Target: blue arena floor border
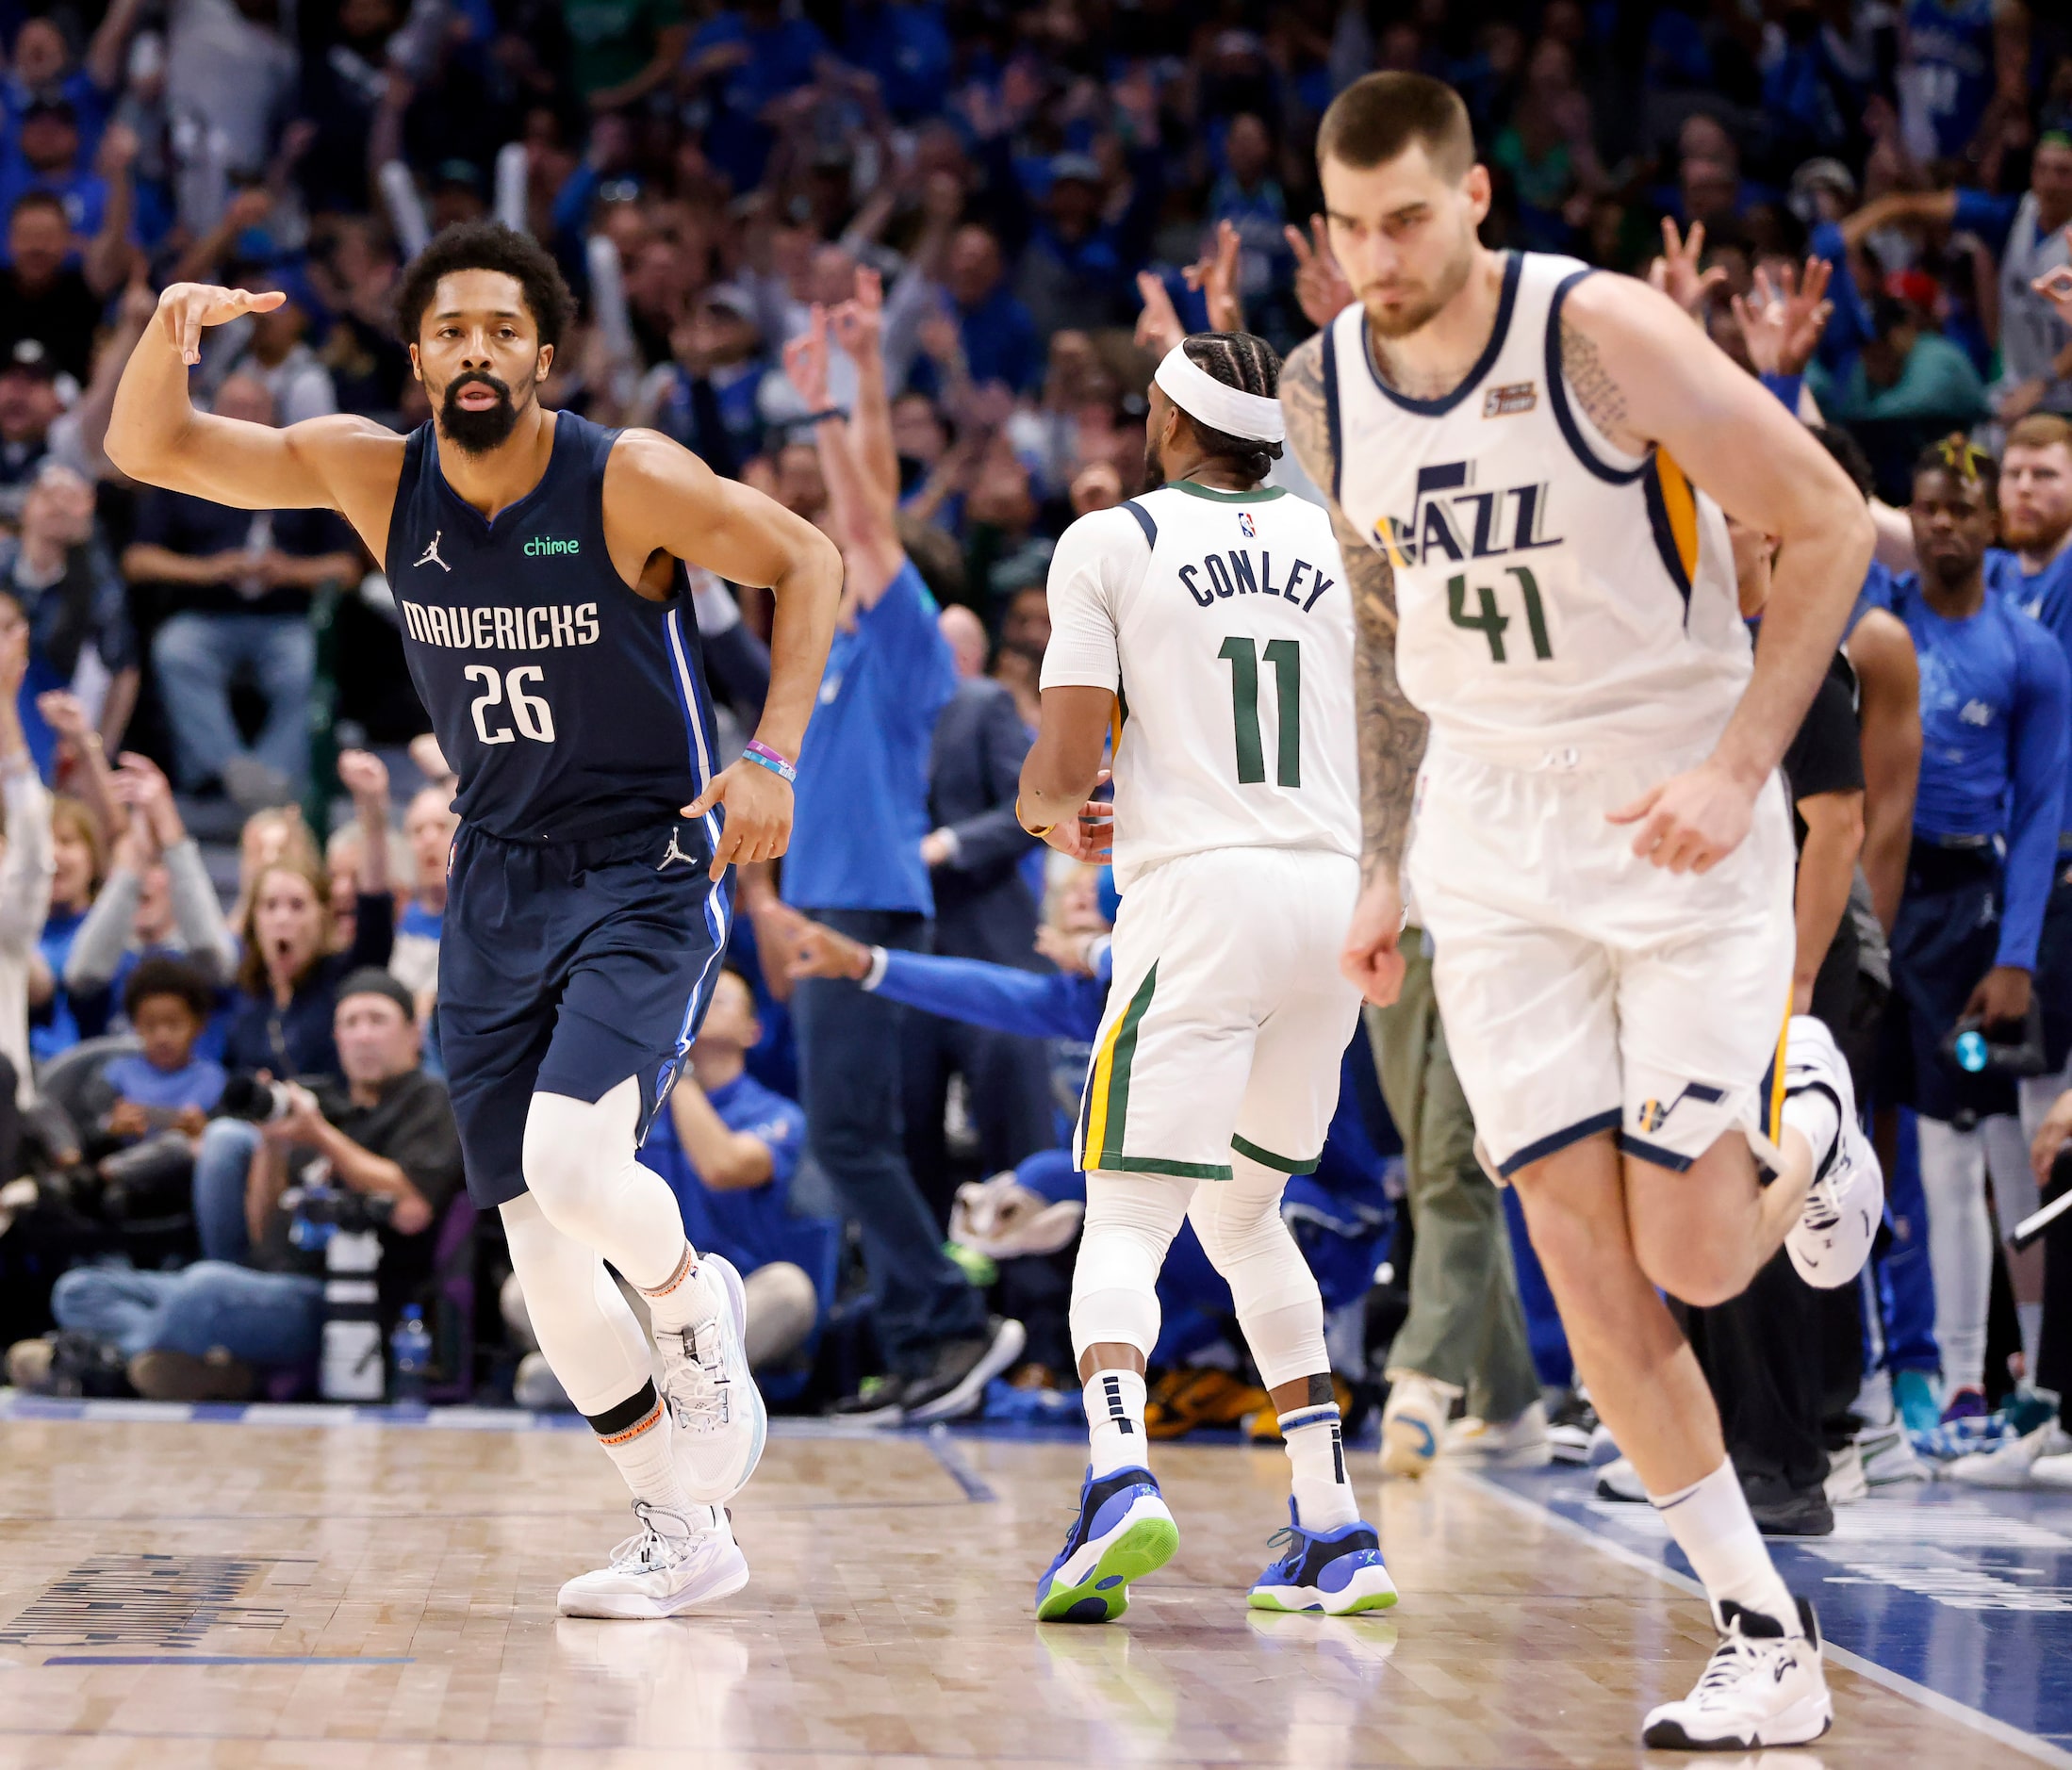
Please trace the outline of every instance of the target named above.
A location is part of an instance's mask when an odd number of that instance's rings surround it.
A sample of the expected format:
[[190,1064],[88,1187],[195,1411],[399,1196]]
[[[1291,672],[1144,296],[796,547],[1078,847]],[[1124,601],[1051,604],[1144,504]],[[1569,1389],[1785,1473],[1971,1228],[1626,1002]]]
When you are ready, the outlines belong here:
[[[1983,1489],[1949,1483],[1880,1489],[1867,1500],[1836,1508],[1836,1531],[1831,1537],[1768,1539],[1785,1583],[1815,1601],[1834,1661],[1905,1693],[2032,1759],[2072,1769],[2072,1494]],[[1603,1550],[1696,1595],[1688,1564],[1651,1507],[1595,1498],[1596,1472],[1557,1467],[1550,1470],[1488,1472],[1478,1478],[1488,1489],[1542,1514]]]

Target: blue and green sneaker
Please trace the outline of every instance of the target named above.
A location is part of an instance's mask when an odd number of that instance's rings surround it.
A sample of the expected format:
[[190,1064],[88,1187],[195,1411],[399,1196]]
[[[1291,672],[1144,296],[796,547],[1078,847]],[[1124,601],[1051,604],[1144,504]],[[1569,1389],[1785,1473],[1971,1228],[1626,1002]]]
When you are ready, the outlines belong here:
[[1083,1484],[1079,1511],[1062,1549],[1037,1584],[1037,1614],[1040,1620],[1094,1623],[1114,1620],[1127,1608],[1127,1584],[1161,1567],[1176,1552],[1178,1530],[1148,1469],[1126,1467],[1096,1479],[1090,1470]]

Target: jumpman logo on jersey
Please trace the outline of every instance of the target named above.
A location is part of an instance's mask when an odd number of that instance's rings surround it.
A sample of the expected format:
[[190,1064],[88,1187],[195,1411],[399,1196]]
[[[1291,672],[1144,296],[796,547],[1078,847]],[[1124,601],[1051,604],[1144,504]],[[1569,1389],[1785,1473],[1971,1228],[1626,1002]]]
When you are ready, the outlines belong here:
[[679,828],[672,827],[668,847],[656,869],[658,873],[664,871],[673,862],[681,862],[694,866],[698,864],[697,858],[682,851],[679,844]]
[[442,570],[450,573],[451,567],[440,555],[438,550],[443,530],[436,532],[422,556],[413,564],[419,568],[427,564],[437,564]]

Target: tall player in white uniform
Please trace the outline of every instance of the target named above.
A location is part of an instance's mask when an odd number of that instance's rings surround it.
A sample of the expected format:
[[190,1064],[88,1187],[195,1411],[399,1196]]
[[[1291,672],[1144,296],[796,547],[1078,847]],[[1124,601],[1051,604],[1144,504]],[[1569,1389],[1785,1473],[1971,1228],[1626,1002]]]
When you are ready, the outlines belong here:
[[[1776,767],[1831,660],[1871,549],[1862,500],[1805,430],[1647,286],[1559,257],[1490,252],[1476,241],[1490,193],[1458,95],[1423,76],[1381,74],[1357,81],[1329,107],[1317,142],[1331,245],[1357,300],[1291,358],[1280,387],[1298,457],[1332,499],[1358,622],[1364,878],[1344,962],[1371,1000],[1391,1000],[1402,972],[1403,862],[1433,947],[1437,997],[1488,1167],[1517,1188],[1590,1396],[1710,1595],[1722,1643],[1695,1692],[1647,1717],[1648,1745],[1745,1748],[1817,1738],[1832,1722],[1813,1615],[1781,1583],[1747,1509],[1702,1374],[1656,1288],[1701,1305],[1735,1296],[1783,1242],[1813,1284],[1845,1284],[1859,1270],[1880,1214],[1883,1180],[1856,1122],[1849,1075],[1823,1027],[1788,1015],[1793,951],[1791,829]],[[1773,596],[1753,654],[1739,615],[1722,509],[1780,541]]]
[[1254,1607],[1344,1614],[1393,1605],[1396,1594],[1347,1477],[1317,1286],[1279,1213],[1285,1178],[1315,1168],[1338,1095],[1340,1057],[1357,1020],[1358,993],[1338,972],[1338,951],[1357,888],[1352,608],[1327,515],[1262,483],[1284,437],[1273,348],[1252,335],[1215,333],[1184,339],[1159,364],[1147,414],[1147,482],[1159,489],[1072,524],[1052,559],[1048,590],[1052,633],[1043,667],[1041,729],[1022,770],[1019,816],[1063,851],[1084,856],[1106,844],[1105,810],[1086,803],[1113,733],[1112,854],[1121,904],[1113,942],[1113,980],[1075,1139],[1088,1202],[1070,1315],[1091,1430],[1091,1457],[1077,1520],[1037,1588],[1041,1619],[1100,1623],[1123,1613],[1128,1584],[1171,1558],[1178,1533],[1145,1462],[1144,1369],[1159,1335],[1158,1271],[1184,1218],[1230,1287],[1242,1327],[1277,1411],[1293,1472],[1287,1551],[1252,1586]]

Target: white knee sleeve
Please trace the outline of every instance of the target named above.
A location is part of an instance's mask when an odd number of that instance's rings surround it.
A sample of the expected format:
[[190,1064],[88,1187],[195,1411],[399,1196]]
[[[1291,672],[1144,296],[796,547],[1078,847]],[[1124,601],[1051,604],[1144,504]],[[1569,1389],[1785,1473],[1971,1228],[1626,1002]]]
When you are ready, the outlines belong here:
[[639,1080],[631,1076],[594,1104],[551,1093],[534,1094],[530,1102],[522,1146],[522,1169],[527,1187],[550,1222],[563,1234],[604,1255],[634,1286],[649,1289],[667,1283],[682,1258],[685,1238],[680,1209],[666,1182],[636,1159],[634,1135],[638,1120]]
[[1132,1345],[1148,1359],[1159,1335],[1160,1318],[1155,1286],[1171,1242],[1186,1216],[1191,1183],[1163,1176],[1091,1172],[1086,1175],[1088,1199],[1080,1248],[1075,1270],[1070,1322],[1076,1357],[1094,1345],[1111,1342]]
[[531,1332],[576,1409],[595,1416],[625,1401],[651,1379],[649,1340],[596,1251],[556,1229],[530,1193],[499,1207]]
[[1979,1130],[1960,1131],[1949,1123],[1923,1117],[1918,1122],[1920,1172],[1928,1219],[1929,1254],[1935,1294],[1935,1330],[1941,1352],[1944,1380],[1948,1388],[1977,1387],[1982,1383],[1992,1262],[1992,1233],[1984,1198],[1984,1142]]
[[1230,1287],[1240,1321],[1263,1383],[1269,1389],[1298,1378],[1328,1372],[1320,1290],[1279,1211],[1285,1176],[1233,1151],[1234,1178],[1228,1182],[1205,1181],[1196,1188],[1189,1214],[1205,1251]]

